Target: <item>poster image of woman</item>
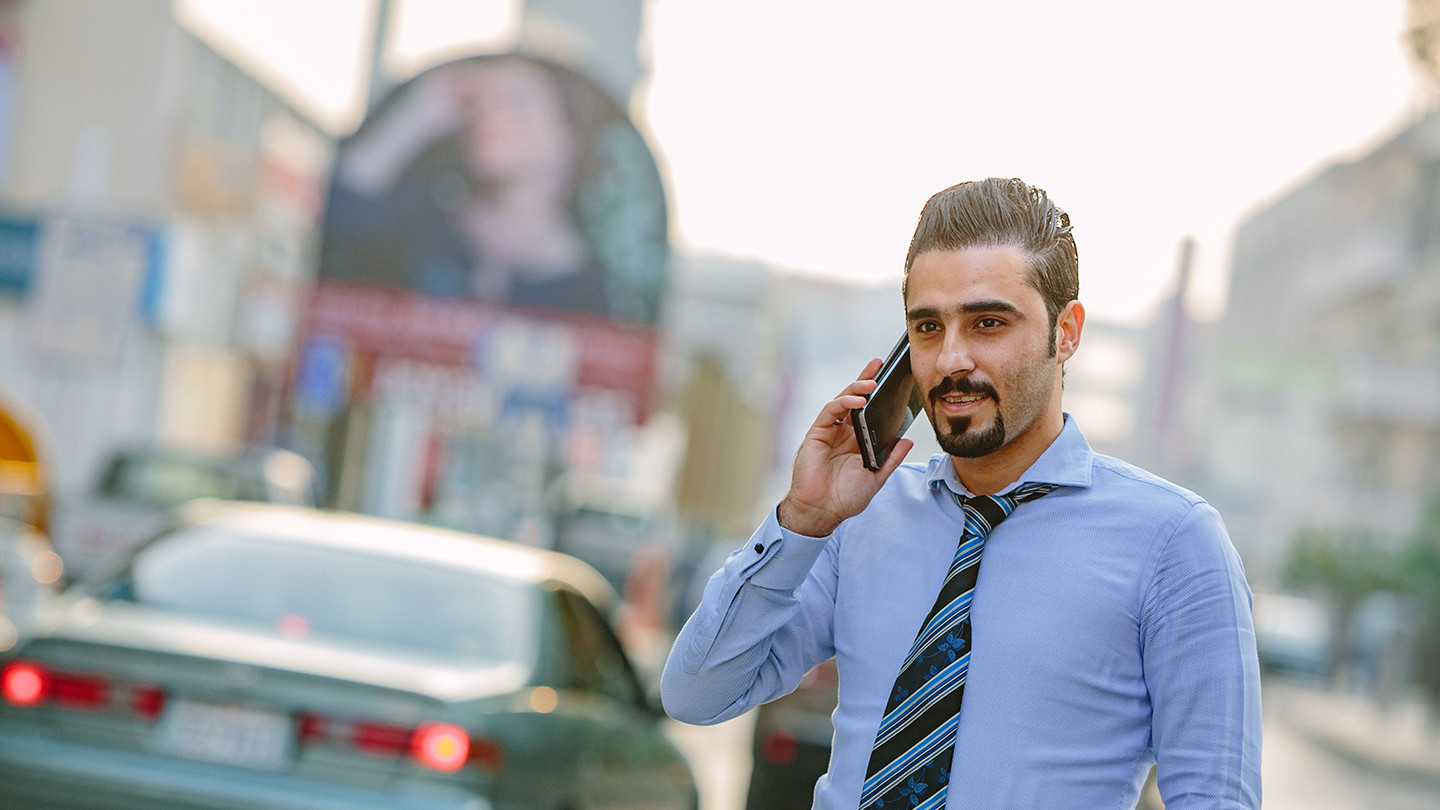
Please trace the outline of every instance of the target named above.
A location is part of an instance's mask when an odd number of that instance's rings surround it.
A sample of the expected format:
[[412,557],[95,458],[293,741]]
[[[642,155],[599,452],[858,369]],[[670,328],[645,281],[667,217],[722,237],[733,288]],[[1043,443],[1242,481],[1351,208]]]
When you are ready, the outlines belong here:
[[516,54],[465,58],[428,70],[396,89],[339,148],[324,222],[319,274],[321,283],[334,280],[398,288],[425,295],[492,302],[532,310],[560,311],[637,324],[656,324],[663,295],[668,243],[664,190],[653,156],[619,107],[580,74],[548,62]]

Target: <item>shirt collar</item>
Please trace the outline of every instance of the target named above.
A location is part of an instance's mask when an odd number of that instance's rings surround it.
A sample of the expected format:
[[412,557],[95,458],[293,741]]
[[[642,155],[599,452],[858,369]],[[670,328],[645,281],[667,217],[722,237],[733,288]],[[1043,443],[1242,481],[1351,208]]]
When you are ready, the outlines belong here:
[[[1094,453],[1072,416],[1065,412],[1063,430],[1046,450],[1018,480],[1001,489],[1006,492],[1023,483],[1048,483],[1063,486],[1090,487]],[[946,486],[955,494],[966,497],[973,496],[961,482],[948,454],[940,453],[930,458],[927,474],[927,482],[932,487]]]

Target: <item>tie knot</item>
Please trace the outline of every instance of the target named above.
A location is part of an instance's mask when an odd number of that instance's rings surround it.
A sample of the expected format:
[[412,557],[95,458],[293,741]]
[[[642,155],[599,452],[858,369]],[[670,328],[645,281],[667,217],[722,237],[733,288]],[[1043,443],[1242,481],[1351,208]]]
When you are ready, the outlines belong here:
[[957,495],[956,498],[966,513],[968,526],[975,519],[984,525],[971,527],[982,537],[996,527],[1017,508],[1019,504],[1035,500],[1048,494],[1056,489],[1058,485],[1043,483],[1025,483],[1006,494],[974,496],[967,498]]

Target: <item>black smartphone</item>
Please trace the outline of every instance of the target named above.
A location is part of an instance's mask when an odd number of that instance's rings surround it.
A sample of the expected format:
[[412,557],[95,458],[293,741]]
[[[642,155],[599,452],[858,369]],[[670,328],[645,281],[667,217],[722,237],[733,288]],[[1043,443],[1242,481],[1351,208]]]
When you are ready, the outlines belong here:
[[884,362],[875,378],[878,384],[862,408],[851,410],[852,420],[862,459],[869,470],[878,470],[897,442],[923,408],[922,400],[911,373],[909,341],[907,332],[901,337]]

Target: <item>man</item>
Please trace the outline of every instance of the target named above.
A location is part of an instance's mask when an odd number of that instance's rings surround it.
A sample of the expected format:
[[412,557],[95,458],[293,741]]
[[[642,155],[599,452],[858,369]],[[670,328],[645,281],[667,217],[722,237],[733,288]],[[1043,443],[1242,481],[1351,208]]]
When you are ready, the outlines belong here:
[[1250,593],[1237,555],[1215,510],[1196,495],[1123,462],[1094,453],[1061,403],[1063,365],[1078,348],[1086,315],[1078,297],[1078,259],[1068,217],[1042,191],[1017,180],[991,179],[951,187],[926,202],[906,260],[903,292],[913,375],[942,450],[925,465],[900,463],[914,443],[902,438],[877,472],[863,466],[848,415],[874,388],[878,359],[822,409],[796,453],[790,490],[745,547],[730,556],[674,644],[662,679],[665,709],[678,720],[703,724],[723,721],[792,690],[810,667],[835,655],[840,685],[830,769],[814,788],[816,808],[964,807],[996,810],[1133,808],[1152,762],[1166,808],[1259,808],[1261,713]]

